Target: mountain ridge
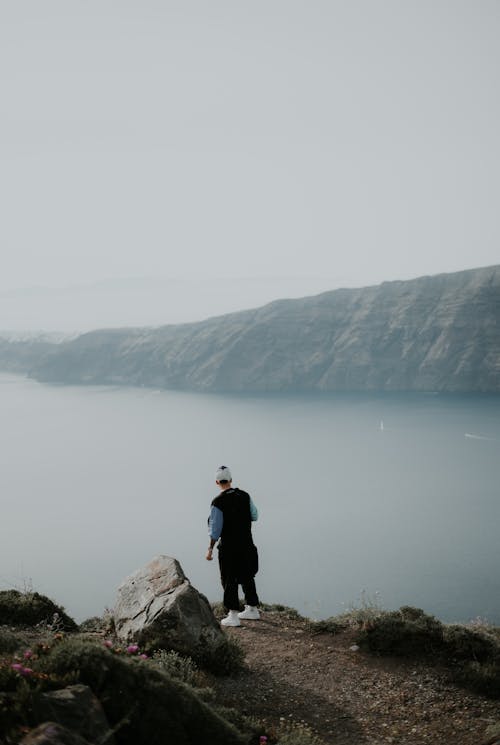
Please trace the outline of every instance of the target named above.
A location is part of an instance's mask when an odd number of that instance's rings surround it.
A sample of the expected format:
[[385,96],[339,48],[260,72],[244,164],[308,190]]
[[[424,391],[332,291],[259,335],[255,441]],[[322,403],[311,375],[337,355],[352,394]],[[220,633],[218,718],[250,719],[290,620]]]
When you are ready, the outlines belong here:
[[394,280],[362,288],[341,288],[298,299],[278,299],[254,309],[238,311],[200,321],[152,327],[93,330],[53,347],[34,359],[28,373],[42,382],[81,384],[125,384],[177,389],[222,392],[336,391],[465,391],[500,392],[500,265],[445,274],[426,276],[411,280]]

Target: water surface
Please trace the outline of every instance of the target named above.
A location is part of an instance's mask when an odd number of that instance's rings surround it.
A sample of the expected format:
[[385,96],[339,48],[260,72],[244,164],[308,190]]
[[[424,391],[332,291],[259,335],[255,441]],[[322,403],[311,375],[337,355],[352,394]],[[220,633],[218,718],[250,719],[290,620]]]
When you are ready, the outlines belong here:
[[193,584],[212,600],[221,599],[216,562],[206,563],[206,520],[211,499],[216,495],[213,472],[222,463],[232,466],[235,483],[250,492],[261,513],[254,530],[262,562],[257,586],[263,601],[290,604],[309,617],[324,618],[360,601],[361,592],[378,597],[384,606],[417,605],[447,621],[467,621],[479,615],[500,624],[500,597],[498,524],[500,520],[500,397],[420,395],[224,396],[110,387],[52,387],[7,374],[0,377],[0,483],[2,506],[0,553],[0,587],[31,587],[56,599],[79,621],[113,605],[120,580],[161,552],[178,558]]

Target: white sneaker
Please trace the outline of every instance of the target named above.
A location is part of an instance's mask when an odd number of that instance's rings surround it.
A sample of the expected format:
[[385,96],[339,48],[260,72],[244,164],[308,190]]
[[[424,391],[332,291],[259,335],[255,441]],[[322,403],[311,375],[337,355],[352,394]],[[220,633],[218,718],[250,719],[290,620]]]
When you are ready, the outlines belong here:
[[220,623],[224,626],[241,626],[240,621],[238,616],[238,612],[235,610],[230,610],[227,616],[222,619]]
[[246,605],[244,610],[238,614],[239,619],[257,620],[260,619],[260,613],[257,607]]

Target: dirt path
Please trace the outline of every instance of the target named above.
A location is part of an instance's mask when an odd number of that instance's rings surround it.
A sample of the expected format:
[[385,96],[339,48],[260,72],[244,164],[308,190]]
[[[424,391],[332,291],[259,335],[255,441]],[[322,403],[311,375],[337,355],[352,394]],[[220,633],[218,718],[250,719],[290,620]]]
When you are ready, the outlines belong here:
[[230,628],[225,631],[240,641],[246,653],[247,669],[235,678],[217,680],[215,684],[220,701],[264,722],[270,736],[285,721],[304,722],[316,732],[325,743],[336,745],[358,744],[379,745],[387,744],[480,745],[485,737],[486,727],[500,720],[500,704],[460,689],[447,681],[445,672],[425,664],[375,657],[351,649],[354,643],[353,633],[348,631],[335,636],[328,634],[310,634],[304,620],[293,619],[281,613],[262,612],[261,621],[247,621],[240,628]]

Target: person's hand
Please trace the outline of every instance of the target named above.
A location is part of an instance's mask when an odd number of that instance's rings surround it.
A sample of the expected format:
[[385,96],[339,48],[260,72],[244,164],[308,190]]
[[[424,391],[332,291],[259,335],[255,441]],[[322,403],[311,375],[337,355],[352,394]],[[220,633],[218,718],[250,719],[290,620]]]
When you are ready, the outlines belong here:
[[210,548],[207,550],[206,559],[207,561],[211,561],[213,558],[213,550],[214,549]]

